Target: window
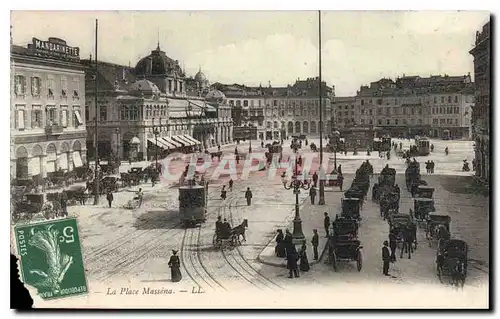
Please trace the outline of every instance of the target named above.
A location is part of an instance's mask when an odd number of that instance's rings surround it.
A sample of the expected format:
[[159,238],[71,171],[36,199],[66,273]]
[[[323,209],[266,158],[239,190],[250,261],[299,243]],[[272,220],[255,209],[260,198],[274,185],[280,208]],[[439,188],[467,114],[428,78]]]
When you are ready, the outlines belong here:
[[250,106],[253,107],[254,107],[254,100],[250,100]]
[[54,108],[50,108],[48,109],[47,110],[47,126],[57,125],[56,113],[56,109]]
[[107,121],[107,106],[103,105],[101,105],[99,109],[100,113],[99,120],[102,121]]
[[444,103],[445,101],[445,100],[444,96],[441,96],[441,103]]
[[411,115],[415,115],[415,111],[412,107],[411,110]]
[[348,109],[348,105],[344,105],[346,106],[343,108],[347,110]]
[[438,123],[438,119],[433,119],[433,125],[437,125]]
[[419,115],[422,115],[422,109],[419,109],[418,112]]
[[369,104],[372,104],[372,99],[370,99],[369,102]]
[[364,115],[365,114],[365,110],[361,110],[361,114]]
[[248,100],[244,100],[243,103],[243,105],[244,107],[248,107]]
[[[123,120],[137,120],[139,117],[139,106],[135,105],[122,105],[120,111],[120,119]],[[165,107],[166,106],[161,106],[160,110]],[[159,106],[155,106],[155,109],[159,108]]]
[[229,104],[230,106],[234,106],[234,100],[229,100]]
[[370,126],[371,125],[373,124],[373,120],[371,118],[369,121]]
[[78,107],[74,107],[73,110],[73,127],[77,128],[79,126],[83,124],[83,120],[82,120],[80,112],[80,108]]
[[345,116],[348,116],[349,114],[348,110],[347,112],[346,110],[344,113]]
[[273,100],[273,106],[277,106],[278,105],[278,101],[277,100]]
[[388,106],[386,109],[386,115],[389,116],[391,112],[390,113],[390,109]]
[[261,107],[261,100],[258,100],[258,106]]
[[455,119],[455,125],[459,126],[458,125],[458,119]]
[[399,124],[399,120],[397,119],[395,119],[395,125],[398,125]]
[[383,101],[382,99],[377,99],[377,103],[378,105],[382,105]]
[[380,109],[377,109],[377,115],[380,115],[378,116],[382,115],[382,109],[378,108]]
[[397,107],[393,107],[393,114],[396,115],[398,114],[398,108]]
[[263,126],[263,120],[260,120],[259,118],[258,123],[259,126]]
[[452,97],[450,96],[448,96],[448,103],[451,103],[452,101]]
[[60,123],[62,127],[67,127],[68,125],[68,113],[67,106],[65,106],[65,107],[61,109],[60,114]]
[[266,128],[269,129],[271,129],[272,125],[272,123],[271,122],[267,122],[266,124]]
[[406,115],[407,111],[407,109],[405,108],[401,109],[403,110],[403,115]]
[[285,116],[285,112],[283,109],[281,112],[281,116],[284,117]]
[[86,105],[85,108],[85,118],[88,120],[90,117],[90,112],[89,107],[90,109],[89,105]]
[[67,95],[67,89],[68,91],[67,84],[67,79],[64,77],[62,77],[61,80],[61,95],[64,97],[68,96]]
[[437,97],[434,97],[434,104],[437,104]]
[[49,98],[54,97],[55,86],[55,82],[54,79],[50,78],[48,78],[47,83],[47,93]]
[[454,102],[457,103],[458,103],[458,96],[455,96],[454,98]]
[[338,116],[341,117],[342,117],[342,112],[338,112]]
[[26,119],[25,114],[25,110],[23,109],[16,109],[16,116],[15,121],[16,119],[15,125],[16,129],[23,130],[25,129],[25,124]]
[[31,94],[34,96],[39,96],[41,92],[41,78],[37,77],[32,77],[31,80]]
[[32,110],[31,117],[31,127],[34,128],[41,128],[42,126],[42,110],[37,108],[37,109]]
[[364,100],[362,98],[361,103],[361,105],[364,105]]
[[236,107],[241,107],[241,100],[236,100]]
[[354,105],[351,105],[351,109],[354,109]]
[[382,125],[382,121],[380,118],[378,121],[378,125]]
[[403,119],[403,124],[406,125],[407,125],[407,120],[405,119]]
[[386,122],[387,125],[390,125],[390,119],[387,119]]
[[446,124],[445,119],[440,119],[440,124],[445,124],[445,122]]
[[26,91],[26,80],[24,76],[20,75],[16,75],[15,78],[15,94],[18,95],[24,95]]
[[369,115],[373,115],[373,111],[371,108],[369,111]]

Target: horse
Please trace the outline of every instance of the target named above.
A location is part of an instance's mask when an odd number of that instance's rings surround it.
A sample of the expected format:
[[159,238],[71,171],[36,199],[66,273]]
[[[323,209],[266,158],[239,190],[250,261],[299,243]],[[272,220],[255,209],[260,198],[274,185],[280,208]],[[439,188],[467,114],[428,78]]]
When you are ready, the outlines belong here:
[[241,236],[243,237],[243,241],[246,241],[245,233],[246,229],[248,226],[248,220],[246,219],[244,219],[242,223],[239,225],[233,228],[231,232],[231,237],[235,237],[234,238],[238,244],[241,244],[240,237]]
[[401,232],[402,238],[402,245],[400,258],[402,259],[403,258],[403,254],[407,252],[408,254],[408,259],[411,259],[411,253],[414,253],[414,249],[413,244],[417,245],[416,244],[416,240],[415,235],[410,228],[409,230],[408,227],[404,227]]
[[459,287],[463,288],[465,281],[466,276],[465,271],[465,267],[464,262],[457,258],[455,258],[449,261],[451,280],[452,286]]
[[[438,243],[438,246],[442,244],[444,241],[448,240],[452,237],[451,236],[445,225],[439,224],[435,225],[433,229],[427,229],[426,235],[429,241],[429,247],[432,247],[432,242],[431,244],[432,239],[436,239]],[[431,231],[430,233],[428,232]]]

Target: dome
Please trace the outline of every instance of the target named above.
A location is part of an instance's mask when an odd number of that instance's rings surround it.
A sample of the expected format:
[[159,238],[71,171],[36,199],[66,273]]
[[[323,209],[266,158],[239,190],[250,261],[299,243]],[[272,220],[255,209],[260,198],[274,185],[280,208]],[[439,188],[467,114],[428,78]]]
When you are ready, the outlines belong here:
[[207,78],[206,76],[201,70],[201,68],[195,76],[195,80],[200,83],[203,83],[209,80]]
[[214,101],[220,103],[224,102],[226,99],[226,97],[224,93],[218,90],[213,90],[209,91],[205,98],[206,98],[207,101]]
[[143,92],[153,94],[160,94],[160,89],[153,83],[147,80],[142,79],[132,83],[130,87],[131,91]]
[[135,73],[137,76],[158,75],[171,75],[176,74],[182,76],[184,76],[182,69],[181,69],[177,60],[174,60],[167,56],[164,51],[161,51],[158,43],[156,50],[151,51],[151,54],[139,60],[135,68]]
[[134,136],[130,141],[130,144],[140,144],[140,141],[138,137]]

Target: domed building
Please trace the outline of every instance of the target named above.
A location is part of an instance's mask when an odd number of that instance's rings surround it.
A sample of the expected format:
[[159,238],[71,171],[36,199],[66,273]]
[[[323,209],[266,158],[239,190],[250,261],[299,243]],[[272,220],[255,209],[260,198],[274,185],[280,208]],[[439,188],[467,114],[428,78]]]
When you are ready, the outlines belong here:
[[[230,109],[222,92],[209,92],[209,82],[206,76],[201,70],[193,77],[186,76],[178,61],[168,57],[158,44],[155,50],[138,61],[134,67],[98,62],[99,96],[103,96],[99,103],[99,153],[101,158],[118,151],[118,158],[136,160],[161,160],[166,154],[174,152],[192,152],[197,149],[207,149],[232,142],[232,122]],[[95,108],[92,104],[94,100],[95,61],[81,60],[86,68],[86,76],[87,118],[93,118]],[[94,149],[92,140],[95,130],[92,121],[88,126],[88,147]]]

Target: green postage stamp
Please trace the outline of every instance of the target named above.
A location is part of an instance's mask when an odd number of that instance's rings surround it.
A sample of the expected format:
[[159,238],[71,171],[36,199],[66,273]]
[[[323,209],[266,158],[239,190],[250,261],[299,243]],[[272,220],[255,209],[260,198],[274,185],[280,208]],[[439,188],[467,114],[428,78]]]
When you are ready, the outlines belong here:
[[52,299],[83,294],[88,292],[81,246],[78,231],[77,222],[75,218],[64,219],[41,223],[16,226],[14,230],[21,266],[21,271],[24,282],[38,289],[38,294],[44,299]]

